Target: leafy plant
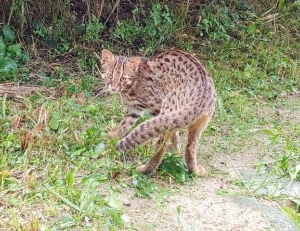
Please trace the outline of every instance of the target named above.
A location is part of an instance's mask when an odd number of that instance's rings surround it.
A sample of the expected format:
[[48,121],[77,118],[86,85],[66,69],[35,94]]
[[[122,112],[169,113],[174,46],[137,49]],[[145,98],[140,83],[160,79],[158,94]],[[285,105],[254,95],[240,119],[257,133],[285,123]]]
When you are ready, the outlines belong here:
[[155,183],[151,182],[150,181],[149,177],[146,176],[139,173],[136,173],[134,170],[132,180],[135,190],[135,195],[140,197],[151,198],[151,194],[155,191],[156,187],[155,188]]
[[294,208],[284,206],[281,208],[291,219],[292,220],[293,220],[297,227],[300,229],[300,214],[299,205],[295,205]]
[[[247,14],[247,11],[251,11],[251,7],[249,6],[243,1],[234,2],[235,6],[237,10],[232,11],[233,8],[228,6],[225,1],[222,1],[216,6],[212,4],[200,10],[200,15],[201,19],[197,25],[197,29],[198,33],[201,37],[203,36],[207,36],[211,39],[216,40],[224,40],[222,39],[229,40],[230,38],[231,30],[233,29],[237,30],[240,25],[240,21],[245,18],[249,19],[249,14]],[[250,33],[254,33],[254,29],[252,25],[246,30]]]
[[[104,26],[105,19],[112,11],[111,4],[104,4],[103,13],[93,17],[92,1],[73,1],[70,8],[69,1],[60,1],[60,6],[54,1],[48,1],[50,6],[34,1],[10,1],[18,5],[18,11],[12,9],[11,25],[21,25],[15,29],[1,25],[1,46],[5,57],[17,64],[17,72],[11,75],[18,76],[18,72],[23,72],[18,56],[24,52],[15,41],[23,33],[22,42],[32,42],[29,28],[33,28],[36,45],[45,45],[52,61],[58,62],[57,53],[71,51],[67,56],[59,55],[59,59],[63,64],[70,58],[76,58],[80,71],[74,71],[74,78],[64,73],[64,65],[49,74],[47,70],[36,71],[44,79],[47,87],[63,83],[67,86],[67,93],[58,99],[39,95],[11,100],[2,96],[0,118],[0,164],[1,218],[0,226],[13,230],[73,230],[152,230],[154,226],[146,228],[143,222],[135,223],[135,219],[130,223],[135,227],[126,227],[123,217],[123,207],[121,198],[129,196],[133,202],[145,200],[132,197],[131,190],[127,190],[130,184],[136,196],[147,198],[152,203],[163,203],[176,188],[186,190],[178,184],[193,180],[193,176],[188,173],[182,157],[170,154],[166,155],[156,175],[152,178],[133,171],[129,178],[127,174],[132,165],[152,154],[149,147],[138,147],[130,153],[120,153],[114,149],[118,140],[107,138],[107,131],[119,122],[124,108],[117,96],[89,98],[90,89],[102,84],[94,77],[96,62],[88,52],[99,50],[106,46],[122,50],[118,53],[137,54],[137,50],[146,55],[178,44],[184,40],[187,44],[184,49],[201,58],[212,74],[218,93],[217,114],[201,141],[206,147],[201,150],[211,163],[210,154],[223,157],[252,152],[260,153],[261,137],[248,132],[251,128],[283,123],[284,129],[271,128],[264,131],[269,137],[267,152],[270,161],[259,166],[275,176],[276,183],[282,178],[299,181],[299,132],[295,119],[288,121],[283,117],[275,115],[275,109],[290,111],[297,119],[299,106],[297,95],[291,95],[299,90],[299,44],[297,40],[299,32],[299,1],[280,1],[280,16],[272,23],[266,23],[254,15],[261,15],[271,9],[270,2],[253,2],[267,6],[260,12],[255,12],[247,6],[247,1],[213,1],[200,8],[200,21],[197,27],[199,2],[190,0],[186,5],[179,24],[177,3],[162,2],[155,4],[151,2],[140,1],[136,4],[120,2],[118,6],[118,17],[114,17],[116,10]],[[20,141],[24,131],[28,132],[29,148],[21,152]],[[295,221],[299,221],[299,205],[285,210]],[[46,6],[48,12],[38,12],[43,17],[34,23],[27,16],[37,15],[35,9]],[[174,180],[174,188],[160,181],[160,177]],[[184,208],[177,205],[176,210],[179,219]],[[228,189],[215,189],[218,194],[224,194]],[[91,4],[91,11],[85,10],[87,4]],[[246,183],[238,181],[239,186],[244,187]],[[15,22],[23,16],[25,21]],[[86,99],[82,96],[79,92],[85,92]],[[290,5],[290,14],[285,14]],[[231,180],[225,184],[235,184]],[[271,13],[278,10],[278,5]],[[55,6],[60,8],[55,12]],[[201,39],[194,38],[200,35]]]
[[182,183],[183,183],[192,179],[193,179],[192,175],[188,173],[188,170],[185,162],[181,156],[178,156],[174,154],[167,154],[162,161],[162,162],[159,167],[159,173],[163,176],[170,176],[174,178],[177,182]]
[[284,149],[280,152],[281,156],[280,154],[275,162],[274,160],[275,165],[272,167],[279,176],[284,176],[288,175],[293,179],[291,180],[296,180],[300,181],[300,167],[299,163],[300,153],[296,146],[292,141],[288,135],[279,127],[275,127],[271,130],[272,129],[266,129],[262,130],[263,132],[269,136],[269,138],[267,144],[269,145],[273,145],[277,143],[285,144],[284,145]]
[[52,27],[46,27],[43,22],[39,19],[35,19],[33,22],[33,33],[44,43],[49,47],[54,48],[57,53],[63,53],[67,51],[69,49],[70,45],[70,40],[66,37],[64,21],[59,19],[56,17],[54,17],[55,26],[54,30]]
[[94,42],[94,43],[98,41],[102,41],[100,36],[99,35],[100,32],[104,29],[104,25],[100,22],[98,18],[96,18],[93,14],[92,19],[92,20],[85,25],[85,32],[83,36],[83,40],[84,40],[88,42]]
[[[143,49],[145,53],[150,53],[154,51],[157,47],[162,45],[166,43],[176,36],[176,30],[173,15],[167,5],[155,4],[151,8],[150,14],[137,8],[132,11],[133,16],[133,20],[129,21],[119,20],[115,28],[112,33],[117,39],[122,39],[129,45],[139,46],[142,51]],[[144,17],[145,19],[142,21],[139,19]]]
[[14,44],[15,38],[15,34],[11,27],[10,27],[6,25],[2,28],[2,37],[0,34],[0,81],[11,80],[17,80],[16,77],[19,70],[19,66],[24,64],[29,61],[29,57],[27,53],[23,52],[19,45]]
[[34,21],[33,22],[33,33],[43,38],[45,38],[46,37],[48,33],[46,28],[43,24],[41,20],[37,19]]

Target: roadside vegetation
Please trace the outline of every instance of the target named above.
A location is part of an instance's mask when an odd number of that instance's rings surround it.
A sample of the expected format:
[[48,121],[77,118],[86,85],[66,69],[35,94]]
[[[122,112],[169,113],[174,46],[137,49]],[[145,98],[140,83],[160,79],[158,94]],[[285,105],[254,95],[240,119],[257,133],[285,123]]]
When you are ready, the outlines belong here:
[[[258,150],[260,158],[251,161],[253,168],[267,176],[261,187],[273,179],[288,178],[291,182],[300,180],[300,1],[230,1],[200,1],[196,3],[181,1],[158,1],[153,4],[146,1],[132,1],[128,4],[117,1],[106,4],[102,1],[53,1],[45,6],[35,1],[16,0],[11,3],[3,0],[0,4],[3,14],[0,26],[0,86],[20,85],[52,87],[53,95],[33,94],[24,96],[10,97],[4,92],[0,94],[0,230],[120,230],[136,230],[128,222],[120,197],[120,191],[132,187],[137,197],[155,198],[160,202],[167,194],[174,193],[180,185],[192,183],[196,179],[188,173],[183,160],[178,153],[167,153],[155,177],[147,177],[139,174],[134,170],[137,165],[146,161],[151,155],[151,147],[139,147],[126,154],[117,152],[114,148],[117,140],[108,139],[107,132],[119,122],[125,109],[117,97],[102,94],[98,60],[96,54],[104,48],[127,55],[151,56],[168,48],[175,47],[188,51],[203,61],[213,76],[218,93],[217,111],[200,144],[208,147],[199,151],[199,160],[209,170],[205,180],[219,173],[213,168],[212,155],[227,156],[240,156],[252,149]],[[299,198],[289,198],[275,194],[262,196],[280,202],[289,200],[288,204],[279,204],[300,229],[300,209]],[[233,182],[252,196],[259,188],[246,188],[242,181]],[[288,185],[279,185],[279,191]],[[226,193],[222,189],[219,194]]]

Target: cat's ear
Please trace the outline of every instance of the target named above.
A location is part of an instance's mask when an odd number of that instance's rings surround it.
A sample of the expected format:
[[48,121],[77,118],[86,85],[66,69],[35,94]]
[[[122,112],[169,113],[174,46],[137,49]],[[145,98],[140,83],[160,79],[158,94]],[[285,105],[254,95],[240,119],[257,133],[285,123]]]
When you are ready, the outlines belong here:
[[114,63],[114,58],[115,60],[114,56],[109,50],[105,49],[102,52],[100,60],[101,64],[101,65],[106,64],[110,64]]
[[137,72],[138,69],[141,62],[141,58],[139,57],[135,57],[130,59],[129,60],[126,65],[126,66],[132,70],[132,71]]

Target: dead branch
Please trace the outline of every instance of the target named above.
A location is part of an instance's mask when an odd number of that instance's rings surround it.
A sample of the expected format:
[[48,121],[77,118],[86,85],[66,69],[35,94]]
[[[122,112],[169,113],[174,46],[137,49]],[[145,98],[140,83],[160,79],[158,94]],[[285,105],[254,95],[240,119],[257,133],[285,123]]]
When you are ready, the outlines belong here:
[[28,86],[21,86],[17,84],[13,83],[8,83],[10,84],[0,84],[0,97],[2,97],[5,93],[10,98],[14,98],[20,96],[28,96],[32,94],[42,94],[48,96],[55,96],[57,92],[56,91],[54,87],[48,88],[41,86],[30,85]]

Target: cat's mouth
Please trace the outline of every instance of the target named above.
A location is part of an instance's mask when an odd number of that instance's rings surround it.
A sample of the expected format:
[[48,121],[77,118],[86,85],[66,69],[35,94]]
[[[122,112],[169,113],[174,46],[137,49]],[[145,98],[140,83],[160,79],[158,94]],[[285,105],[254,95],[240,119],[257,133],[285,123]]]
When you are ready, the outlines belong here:
[[108,91],[108,92],[113,93],[119,93],[120,92],[120,88],[118,87],[119,86],[115,87],[110,84],[106,86],[106,87]]

